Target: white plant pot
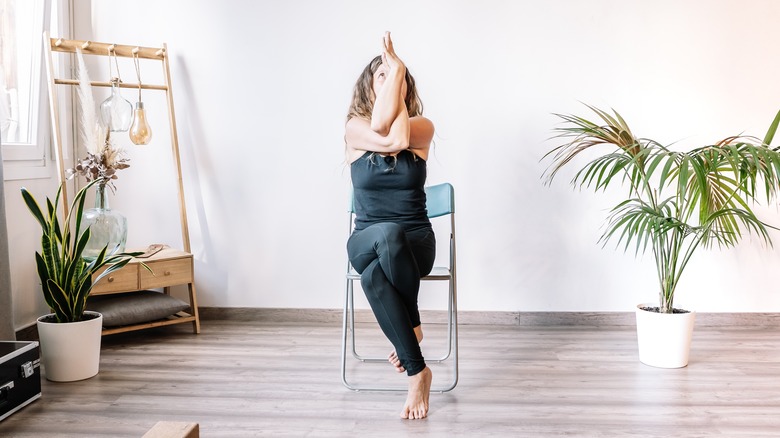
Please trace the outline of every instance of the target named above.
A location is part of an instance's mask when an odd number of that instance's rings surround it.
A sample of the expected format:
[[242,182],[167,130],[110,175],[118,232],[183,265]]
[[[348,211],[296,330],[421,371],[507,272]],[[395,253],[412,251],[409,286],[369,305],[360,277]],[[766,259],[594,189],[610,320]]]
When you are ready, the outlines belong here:
[[641,362],[647,365],[662,368],[680,368],[688,365],[690,348],[695,318],[695,312],[667,314],[642,310],[643,307],[657,307],[657,304],[639,304],[636,310],[637,333],[639,356]]
[[69,323],[61,323],[43,322],[49,315],[38,318],[37,322],[41,351],[41,356],[45,377],[49,380],[59,382],[67,382],[87,379],[96,375],[99,370],[102,322],[102,315],[96,312],[87,311],[88,314],[97,314],[96,318],[85,321]]

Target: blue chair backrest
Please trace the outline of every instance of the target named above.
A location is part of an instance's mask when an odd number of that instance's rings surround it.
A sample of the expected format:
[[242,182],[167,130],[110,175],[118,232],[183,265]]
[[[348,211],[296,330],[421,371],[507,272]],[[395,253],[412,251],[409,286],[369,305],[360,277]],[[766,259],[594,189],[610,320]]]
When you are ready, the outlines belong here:
[[454,213],[454,190],[451,184],[447,183],[443,183],[438,185],[430,186],[425,188],[426,194],[426,206],[429,219]]
[[[455,209],[454,204],[454,190],[452,185],[448,183],[436,184],[438,185],[429,186],[425,188],[426,196],[426,206],[429,219],[454,213]],[[349,207],[348,212],[355,213],[354,204],[354,196],[352,191],[350,191]]]

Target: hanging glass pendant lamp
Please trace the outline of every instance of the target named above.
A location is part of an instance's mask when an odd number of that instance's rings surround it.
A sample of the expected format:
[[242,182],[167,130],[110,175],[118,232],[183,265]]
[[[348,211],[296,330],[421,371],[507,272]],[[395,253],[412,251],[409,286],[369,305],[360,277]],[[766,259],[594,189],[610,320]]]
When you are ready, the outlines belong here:
[[101,121],[113,132],[122,132],[129,130],[132,120],[132,113],[133,111],[132,104],[121,96],[119,88],[120,80],[117,76],[111,79],[111,96],[101,103],[100,107]]
[[129,134],[132,142],[137,145],[147,145],[151,141],[152,133],[151,128],[148,124],[144,107],[143,102],[139,100],[135,105],[134,118]]
[[146,145],[150,143],[152,135],[152,130],[148,123],[141,95],[141,84],[140,69],[137,52],[134,51],[133,55],[138,81],[138,100],[135,105],[134,115],[132,125],[130,129],[129,135],[132,142],[137,145]]
[[[131,103],[122,97],[120,91],[121,77],[119,73],[118,63],[116,59],[116,55],[111,47],[109,50],[109,72],[111,87],[111,95],[104,101],[100,104],[100,114],[102,123],[112,132],[123,132],[128,131],[132,122],[132,115],[133,109]],[[113,76],[111,61],[112,53],[117,72],[116,76]]]

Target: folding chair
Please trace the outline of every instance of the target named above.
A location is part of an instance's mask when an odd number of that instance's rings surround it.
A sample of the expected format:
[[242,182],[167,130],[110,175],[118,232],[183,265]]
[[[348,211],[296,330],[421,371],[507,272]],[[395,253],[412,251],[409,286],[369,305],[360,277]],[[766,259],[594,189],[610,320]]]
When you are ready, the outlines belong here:
[[[449,285],[448,304],[447,341],[446,352],[440,357],[433,359],[426,359],[426,363],[438,363],[451,362],[452,372],[452,379],[447,385],[440,385],[431,388],[431,392],[446,392],[452,390],[458,383],[458,343],[457,320],[457,293],[455,227],[454,188],[448,183],[425,187],[427,201],[426,205],[429,219],[435,218],[449,215],[449,266],[435,266],[429,275],[422,278],[423,281],[447,281]],[[354,281],[360,281],[360,276],[347,261],[346,286],[346,298],[343,319],[343,330],[341,362],[342,382],[347,388],[356,391],[406,391],[407,387],[387,387],[355,384],[348,381],[346,364],[348,343],[350,343],[353,358],[361,362],[387,362],[387,357],[368,357],[358,354],[355,339]],[[349,232],[353,230],[354,212],[354,202],[351,198],[349,208]]]

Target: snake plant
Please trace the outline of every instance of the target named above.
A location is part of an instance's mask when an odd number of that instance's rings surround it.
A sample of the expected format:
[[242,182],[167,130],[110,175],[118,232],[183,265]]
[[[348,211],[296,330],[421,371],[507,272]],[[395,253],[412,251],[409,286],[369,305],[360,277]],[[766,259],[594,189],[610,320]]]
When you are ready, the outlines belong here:
[[[591,188],[597,191],[616,185],[628,189],[627,197],[611,209],[600,242],[605,245],[611,238],[626,251],[632,249],[637,254],[651,249],[655,260],[659,289],[659,313],[673,313],[675,292],[681,276],[696,250],[715,246],[732,248],[746,234],[756,234],[764,244],[772,245],[769,228],[777,229],[759,219],[750,207],[764,197],[768,203],[777,195],[780,173],[780,153],[770,145],[780,122],[780,111],[775,117],[763,139],[747,136],[731,136],[712,144],[684,152],[674,151],[653,140],[636,137],[617,111],[608,112],[586,105],[597,117],[593,121],[574,115],[556,114],[562,121],[553,138],[564,142],[544,155],[552,162],[545,172],[545,184],[549,184],[563,167],[570,166],[581,153],[592,159],[577,171],[571,181],[572,186]],[[597,147],[607,148],[603,154],[592,156]]]
[[[85,196],[90,187],[100,181],[96,180],[81,188],[72,201],[67,218],[61,223],[57,213],[63,187],[59,187],[54,202],[47,198],[45,214],[34,198],[25,188],[21,188],[22,196],[26,205],[42,228],[41,243],[41,251],[35,254],[36,263],[45,301],[52,311],[56,322],[61,323],[83,321],[87,299],[93,286],[104,277],[122,268],[135,256],[142,254],[141,252],[116,253],[112,252],[107,253],[108,248],[104,247],[97,257],[90,261],[81,256],[90,237],[90,229],[81,230],[80,226],[84,205]],[[93,278],[103,267],[108,267],[98,275]],[[71,223],[75,224],[75,230],[71,230]]]

